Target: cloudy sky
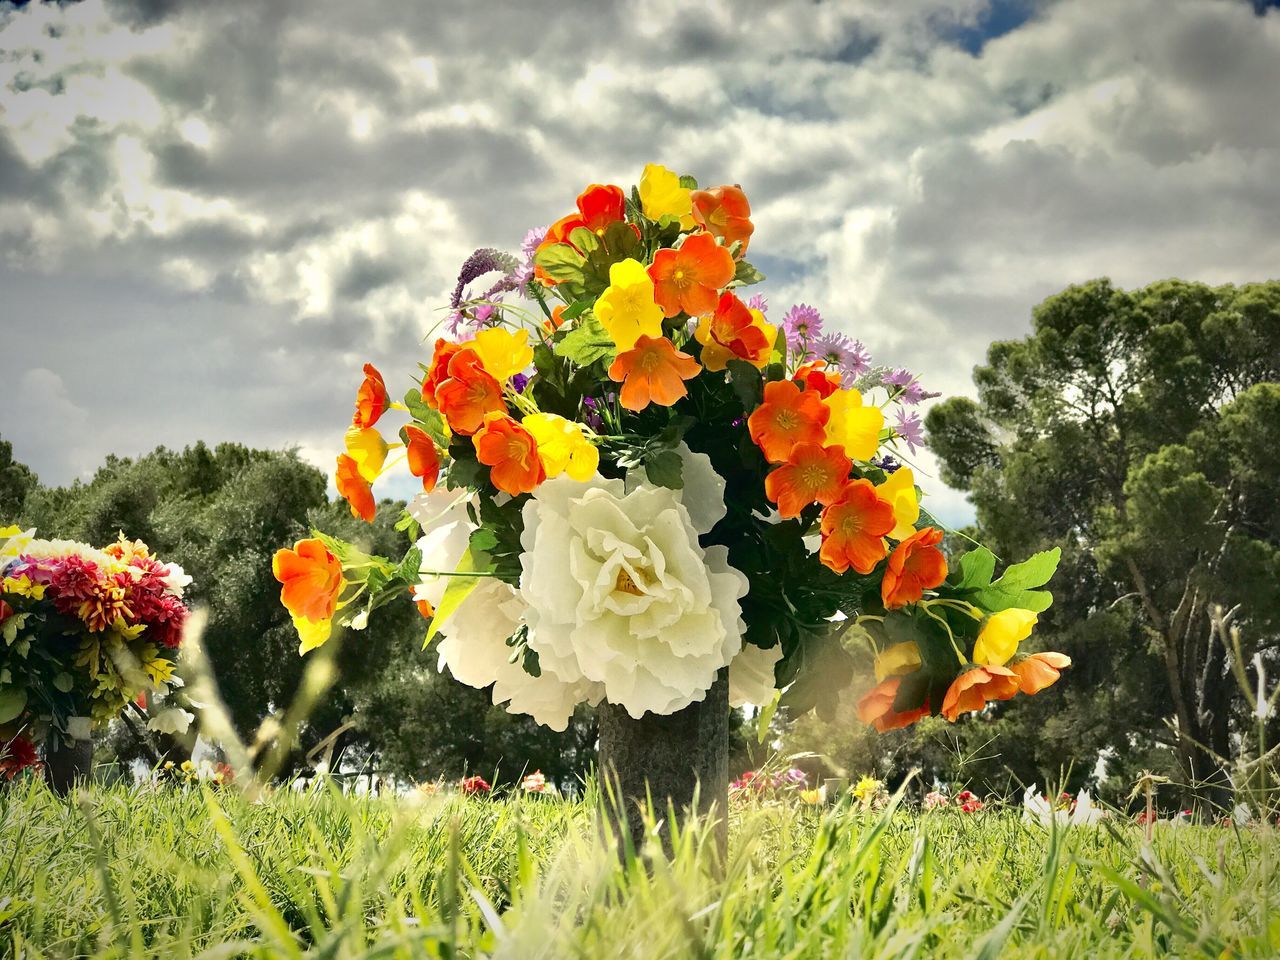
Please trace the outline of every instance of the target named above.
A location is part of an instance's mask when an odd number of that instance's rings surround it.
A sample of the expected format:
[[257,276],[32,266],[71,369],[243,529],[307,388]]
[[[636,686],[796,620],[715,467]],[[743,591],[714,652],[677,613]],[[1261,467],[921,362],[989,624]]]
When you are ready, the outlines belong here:
[[[757,230],[752,247],[775,318],[800,299],[870,347],[878,361],[912,367],[930,389],[963,393],[990,340],[1024,335],[1033,304],[1067,284],[1106,274],[1127,287],[1174,275],[1216,283],[1275,278],[1280,260],[1280,12],[1261,0],[924,0],[821,2],[670,0],[610,3],[99,0],[14,5],[0,3],[0,433],[48,484],[90,475],[105,455],[229,439],[271,448],[294,445],[327,469],[340,445],[363,360],[374,360],[394,380],[408,375],[464,257],[477,245],[515,249],[527,229],[561,216],[586,182],[634,183],[647,160],[693,174],[703,183],[740,182],[751,198]],[[968,508],[933,482],[939,514],[960,521]]]

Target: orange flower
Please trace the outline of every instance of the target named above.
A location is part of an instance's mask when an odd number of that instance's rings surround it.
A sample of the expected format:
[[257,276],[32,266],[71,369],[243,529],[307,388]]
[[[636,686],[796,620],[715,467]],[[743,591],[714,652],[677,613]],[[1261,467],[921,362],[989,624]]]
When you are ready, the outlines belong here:
[[543,321],[543,327],[547,332],[552,333],[556,332],[564,323],[563,314],[567,308],[568,304],[559,304],[554,307],[552,311],[551,317]]
[[505,413],[492,412],[485,415],[482,425],[474,437],[476,456],[480,462],[491,467],[491,479],[495,487],[513,496],[531,492],[547,478],[533,435],[520,424]]
[[818,394],[810,391],[803,391],[793,382],[784,380],[765,384],[763,402],[748,418],[748,427],[752,440],[759,446],[770,463],[785,463],[795,445],[799,443],[822,444],[825,438],[825,425],[830,413]]
[[740,255],[744,254],[754,229],[750,216],[750,204],[740,187],[725,185],[709,190],[696,190],[691,193],[693,219],[715,236],[723,240],[727,246],[739,240],[743,242]]
[[851,566],[858,574],[868,575],[886,555],[887,549],[884,537],[893,529],[895,522],[892,505],[879,497],[873,485],[867,479],[858,479],[847,485],[843,497],[824,510],[821,519],[822,543],[820,553],[821,562],[837,573],[842,574]]
[[1017,675],[1019,690],[1025,694],[1032,695],[1055,683],[1060,678],[1060,671],[1073,664],[1071,658],[1063,654],[1054,652],[1042,652],[1013,661],[1006,666]]
[[429,620],[435,615],[435,610],[431,603],[425,599],[419,599],[414,602],[419,613],[423,619]]
[[725,369],[729,360],[736,358],[745,360],[762,369],[769,361],[777,334],[776,328],[765,321],[761,311],[750,309],[738,299],[732,291],[725,291],[720,297],[713,315],[703,315],[695,331],[695,338],[703,345],[701,361],[706,370],[715,372]]
[[608,370],[611,379],[624,384],[620,393],[620,403],[624,408],[634,411],[644,410],[651,402],[670,407],[688,393],[683,381],[696,377],[702,368],[693,357],[676,349],[667,337],[651,337],[641,334],[634,347],[618,355]]
[[389,405],[388,395],[382,375],[371,363],[365,363],[363,369],[365,378],[358,390],[353,424],[362,428],[372,427],[381,417]]
[[882,681],[860,700],[857,707],[859,719],[865,724],[872,724],[878,732],[884,732],[905,727],[930,713],[930,708],[927,703],[919,708],[899,713],[893,712],[893,705],[902,677],[894,676]]
[[989,702],[1008,700],[1017,694],[1019,689],[1019,679],[1013,671],[1004,666],[973,666],[959,675],[947,690],[941,710],[942,715],[950,722],[955,722],[960,714],[980,710]]
[[884,606],[888,609],[894,609],[920,600],[925,589],[931,589],[941,584],[946,577],[947,567],[945,558],[937,546],[943,539],[942,531],[925,526],[900,543],[890,556],[881,587]]
[[435,388],[435,395],[440,411],[445,417],[451,430],[462,435],[472,435],[478,430],[486,414],[496,412],[505,413],[506,407],[500,383],[484,369],[483,362],[475,350],[465,347],[452,355],[448,365],[448,377]]
[[449,363],[453,356],[463,349],[462,345],[441,338],[436,341],[431,360],[422,384],[422,397],[433,409],[437,408],[436,391],[439,387],[449,376],[448,369]]
[[347,454],[338,455],[335,482],[339,493],[348,503],[353,516],[359,517],[367,522],[372,522],[376,513],[376,506],[369,481],[361,474],[357,462]]
[[674,317],[682,311],[692,316],[710,313],[716,309],[720,289],[732,281],[735,271],[733,260],[727,249],[717,244],[711,233],[701,232],[688,236],[679,249],[664,248],[657,251],[648,272],[655,285],[655,300],[661,306],[666,317]]
[[410,471],[414,476],[422,479],[424,491],[430,493],[435,487],[439,476],[440,460],[434,441],[424,430],[411,424],[404,427],[407,438],[407,460]]
[[778,505],[780,517],[787,519],[798,516],[804,507],[815,501],[827,505],[840,499],[852,465],[840,447],[823,448],[820,443],[800,442],[792,447],[787,463],[774,469],[765,479],[765,490],[767,497]]
[[841,387],[841,378],[825,371],[826,363],[820,359],[805,364],[798,368],[792,377],[793,381],[814,392],[824,399],[830,396]]
[[275,553],[272,562],[272,574],[282,584],[281,601],[292,616],[318,622],[333,617],[343,584],[341,561],[318,539],[309,538],[297,541],[292,549],[282,548]]
[[[535,253],[535,258],[543,249],[558,243],[570,243],[569,237],[576,228],[585,228],[601,235],[610,223],[624,219],[625,211],[625,196],[621,188],[613,185],[592,184],[581,193],[577,200],[578,211],[561,218],[550,226]],[[535,265],[535,277],[546,285],[554,285],[558,283],[546,274],[541,267]]]

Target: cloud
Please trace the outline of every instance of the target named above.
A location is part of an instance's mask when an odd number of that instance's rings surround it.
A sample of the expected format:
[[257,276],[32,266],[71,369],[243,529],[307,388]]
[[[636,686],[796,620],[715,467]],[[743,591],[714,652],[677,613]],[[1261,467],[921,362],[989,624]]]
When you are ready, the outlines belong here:
[[[1033,304],[1069,283],[1104,274],[1131,286],[1173,275],[1216,282],[1265,279],[1280,253],[1270,216],[1280,198],[1280,126],[1266,92],[1280,87],[1280,15],[1228,0],[812,2],[584,3],[547,8],[512,2],[428,5],[169,0],[87,0],[0,10],[0,281],[5,291],[0,377],[13,384],[41,370],[60,379],[59,407],[0,408],[0,430],[48,481],[66,480],[92,469],[107,452],[132,453],[202,439],[300,445],[322,464],[337,450],[361,360],[375,360],[395,379],[439,317],[459,263],[476,245],[515,249],[527,228],[559,217],[586,182],[632,183],[647,160],[747,189],[758,226],[753,248],[776,312],[801,299],[868,344],[880,361],[915,368],[931,389],[970,391],[969,373],[992,339],[1024,335]],[[934,507],[952,522],[969,515],[959,497],[941,492]],[[156,398],[146,407],[103,400],[124,387]]]

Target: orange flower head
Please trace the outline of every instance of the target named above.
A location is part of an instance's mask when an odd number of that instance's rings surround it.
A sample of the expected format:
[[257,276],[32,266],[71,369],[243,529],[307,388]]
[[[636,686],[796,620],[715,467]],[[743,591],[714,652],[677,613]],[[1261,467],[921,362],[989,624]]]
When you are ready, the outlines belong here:
[[371,363],[365,363],[363,369],[365,377],[358,390],[353,424],[361,428],[371,428],[381,417],[389,405],[388,395],[382,375]]
[[941,714],[950,722],[955,722],[960,714],[981,710],[989,702],[1012,699],[1019,691],[1019,679],[1013,671],[1005,667],[989,666],[974,666],[962,673],[953,681],[944,698]]
[[421,617],[426,620],[430,620],[435,614],[435,610],[432,604],[427,599],[419,599],[415,601],[415,605]]
[[763,403],[747,418],[750,437],[761,448],[769,463],[786,463],[790,457],[792,449],[799,443],[822,444],[825,438],[825,426],[830,412],[816,392],[803,391],[793,382],[784,380],[765,384]]
[[867,479],[858,479],[847,485],[842,498],[824,509],[821,519],[822,544],[820,551],[820,561],[835,572],[841,574],[851,567],[859,574],[868,575],[888,553],[884,538],[893,528],[895,523],[892,505],[879,497],[873,485]]
[[691,193],[692,211],[695,221],[716,237],[722,239],[727,246],[739,240],[743,243],[741,254],[745,252],[754,228],[750,218],[750,204],[740,187],[725,185],[709,190],[696,190]]
[[586,225],[580,213],[573,213],[561,218],[549,226],[543,240],[535,250],[535,278],[547,286],[553,286],[560,282],[550,277],[541,266],[537,265],[537,257],[543,250],[560,243],[569,243],[569,236],[573,230]]
[[438,409],[436,394],[437,389],[448,377],[448,365],[453,356],[463,349],[463,345],[441,338],[436,341],[431,360],[422,384],[422,397],[434,409]]
[[947,576],[947,564],[944,556],[937,546],[943,539],[943,532],[933,527],[923,527],[901,542],[890,556],[881,587],[884,606],[888,609],[895,609],[920,600],[924,590],[938,587]]
[[411,473],[422,480],[424,492],[431,492],[435,487],[439,476],[440,464],[439,456],[433,439],[423,430],[416,425],[410,424],[405,427],[407,442],[406,452],[408,465]]
[[335,481],[339,494],[348,502],[352,515],[360,518],[367,522],[373,522],[376,512],[376,504],[372,494],[370,482],[362,475],[355,459],[346,454],[338,455]]
[[694,336],[703,346],[701,361],[705,368],[714,372],[725,369],[729,360],[742,359],[762,369],[769,362],[777,334],[776,328],[766,322],[761,311],[749,309],[732,291],[725,290],[717,303],[714,314],[701,316]]
[[563,315],[568,305],[566,304],[559,304],[554,307],[552,311],[551,317],[543,321],[543,328],[549,333],[555,333],[565,322]]
[[297,541],[292,549],[282,548],[275,553],[272,562],[273,575],[281,585],[281,601],[292,616],[316,622],[327,620],[333,616],[343,584],[342,568],[339,559],[318,539],[308,538]]
[[534,436],[519,423],[505,413],[491,412],[486,415],[474,438],[477,460],[491,467],[491,479],[495,487],[513,496],[531,492],[547,478]]
[[644,410],[651,402],[669,407],[688,394],[684,381],[696,377],[702,369],[694,357],[677,350],[667,337],[651,337],[641,334],[634,347],[618,355],[608,370],[611,379],[623,384],[620,394],[620,403],[624,408],[634,411]]
[[797,370],[791,379],[807,390],[811,390],[824,400],[840,389],[840,378],[832,373],[828,373],[826,361],[822,360],[812,360]]
[[612,185],[591,184],[576,199],[582,226],[598,235],[602,234],[610,224],[625,219],[625,195],[620,187]]
[[661,306],[666,317],[674,317],[683,311],[692,317],[716,311],[720,290],[733,280],[735,272],[733,260],[727,249],[719,245],[711,234],[704,231],[688,236],[678,249],[664,248],[657,251],[648,272],[655,285],[655,300]]
[[440,412],[444,415],[451,430],[461,435],[472,435],[479,429],[486,414],[494,412],[505,413],[506,407],[500,383],[485,370],[482,360],[475,350],[465,347],[453,355],[449,361],[447,378],[436,389],[435,393]]
[[857,707],[859,719],[862,723],[873,725],[877,731],[881,733],[905,727],[929,714],[931,709],[927,703],[916,709],[898,713],[892,709],[902,678],[897,675],[882,681],[860,700]]
[[805,507],[814,502],[826,505],[834,503],[842,497],[852,464],[839,447],[824,448],[820,443],[800,442],[792,447],[787,462],[770,472],[765,479],[765,495],[778,506],[780,516],[785,519],[796,517]]
[[1054,652],[1044,652],[1030,655],[1011,662],[1007,666],[1017,676],[1019,691],[1025,694],[1033,695],[1053,684],[1060,678],[1060,671],[1071,665],[1071,658],[1063,654]]

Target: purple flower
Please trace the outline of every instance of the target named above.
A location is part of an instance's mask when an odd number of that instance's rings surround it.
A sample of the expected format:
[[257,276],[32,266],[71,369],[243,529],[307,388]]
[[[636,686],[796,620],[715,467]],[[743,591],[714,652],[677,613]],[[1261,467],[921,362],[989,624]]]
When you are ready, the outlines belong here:
[[481,248],[474,251],[463,264],[460,270],[450,304],[455,310],[460,307],[466,298],[464,293],[467,286],[480,277],[492,272],[500,271],[510,275],[519,266],[514,257],[492,248]]
[[840,371],[845,387],[869,369],[871,357],[861,341],[853,341],[843,333],[833,332],[815,341],[811,348],[814,356]]
[[899,438],[905,441],[913,455],[917,452],[917,445],[924,446],[923,425],[918,412],[899,411],[895,425],[895,430]]
[[[451,312],[448,318],[449,331],[457,338],[466,327],[480,326],[492,319],[495,312],[495,305],[484,301],[500,301],[503,293],[519,289],[520,281],[517,274],[521,264],[514,257],[491,248],[480,248],[473,252],[462,265],[450,302]],[[505,274],[479,297],[473,296],[467,286],[483,275],[499,271]],[[483,301],[477,306],[470,309],[469,304],[476,300]]]
[[897,398],[901,403],[914,406],[925,400],[940,396],[939,393],[925,391],[916,377],[904,368],[898,368],[884,376],[884,382],[889,385],[899,387],[902,392]]
[[589,396],[583,397],[583,404],[587,411],[584,415],[584,420],[589,427],[595,432],[600,433],[604,431],[603,421],[598,411],[601,406],[601,402]]
[[915,379],[914,375],[905,368],[896,368],[884,376],[884,382],[890,385],[904,388]]
[[896,459],[886,453],[885,455],[878,457],[873,457],[870,464],[882,470],[887,474],[892,474],[902,467]]
[[515,373],[511,379],[511,384],[516,393],[523,393],[530,379],[522,373]]
[[751,297],[747,303],[748,309],[758,310],[762,313],[767,313],[768,307],[767,300],[763,294],[756,294]]
[[526,261],[532,262],[538,246],[542,243],[545,238],[547,231],[547,227],[535,227],[528,231],[522,241],[521,248],[521,252]]
[[823,321],[817,309],[806,304],[796,304],[784,315],[782,324],[787,343],[789,349],[796,350],[813,341],[821,334]]

